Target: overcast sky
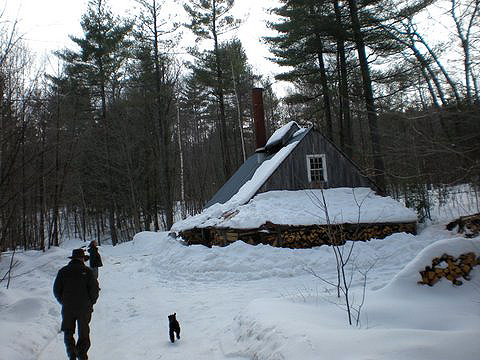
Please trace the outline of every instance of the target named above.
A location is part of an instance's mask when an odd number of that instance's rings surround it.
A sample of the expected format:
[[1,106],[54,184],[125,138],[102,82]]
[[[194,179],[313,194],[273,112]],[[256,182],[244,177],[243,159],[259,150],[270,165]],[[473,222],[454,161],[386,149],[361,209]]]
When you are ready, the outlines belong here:
[[[1,20],[18,21],[18,29],[26,40],[29,48],[37,54],[39,59],[55,50],[75,46],[67,36],[71,35],[82,36],[82,30],[80,24],[81,16],[86,11],[88,0],[0,0],[1,8],[7,9]],[[261,41],[261,37],[267,35],[269,31],[264,23],[268,17],[267,9],[277,4],[278,0],[237,0],[233,13],[244,21],[235,35],[239,37],[244,47],[250,62],[256,72],[265,76],[273,76],[279,68],[264,58],[269,55],[267,48]],[[138,4],[133,0],[108,0],[114,13],[123,16],[135,13],[135,8]],[[164,8],[179,14],[184,14],[179,0],[165,0]],[[194,39],[186,36],[190,41]]]

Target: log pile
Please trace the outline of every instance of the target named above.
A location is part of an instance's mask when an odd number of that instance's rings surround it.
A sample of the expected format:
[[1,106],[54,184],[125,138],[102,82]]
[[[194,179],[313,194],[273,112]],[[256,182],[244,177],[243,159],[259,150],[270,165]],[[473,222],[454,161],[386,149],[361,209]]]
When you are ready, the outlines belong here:
[[480,233],[480,213],[471,215],[463,216],[451,222],[446,225],[447,230],[452,230],[457,227],[457,233],[465,234],[465,237],[470,238],[477,237]]
[[391,223],[357,224],[316,225],[308,226],[295,226],[279,225],[268,222],[257,229],[248,229],[196,228],[183,231],[179,234],[189,245],[200,244],[207,246],[226,246],[238,240],[241,240],[251,245],[263,244],[277,247],[294,248],[309,248],[322,245],[342,245],[348,240],[361,241],[365,241],[375,238],[383,238],[397,232],[416,233],[416,223]]
[[437,257],[432,260],[432,266],[426,266],[424,270],[420,271],[421,278],[423,279],[417,282],[419,284],[432,286],[442,278],[446,278],[455,285],[462,285],[461,277],[466,280],[470,280],[470,272],[474,266],[480,265],[480,256],[477,258],[476,254],[472,252],[461,254],[457,259],[448,254],[444,254],[440,257]]

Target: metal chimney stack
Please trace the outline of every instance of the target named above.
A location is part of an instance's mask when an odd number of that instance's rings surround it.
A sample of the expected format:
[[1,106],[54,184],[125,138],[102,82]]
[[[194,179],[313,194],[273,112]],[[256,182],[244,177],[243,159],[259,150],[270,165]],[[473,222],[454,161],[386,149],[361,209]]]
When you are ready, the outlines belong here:
[[265,119],[263,101],[263,88],[253,88],[252,93],[253,115],[255,127],[256,141],[256,148],[258,149],[263,148],[266,144],[266,136]]

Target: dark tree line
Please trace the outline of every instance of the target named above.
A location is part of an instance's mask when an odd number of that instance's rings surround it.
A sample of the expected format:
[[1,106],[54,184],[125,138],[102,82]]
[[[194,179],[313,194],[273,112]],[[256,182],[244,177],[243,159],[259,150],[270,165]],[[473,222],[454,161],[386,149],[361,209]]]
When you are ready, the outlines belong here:
[[[360,164],[387,192],[398,194],[400,190],[425,189],[426,184],[438,186],[469,182],[479,186],[480,95],[478,91],[479,69],[478,36],[472,34],[480,29],[479,2],[419,0],[404,2],[381,0],[364,1],[314,0],[280,0],[281,6],[272,10],[278,18],[269,25],[279,33],[266,39],[273,54],[272,60],[287,68],[276,78],[292,82],[296,87],[285,100],[297,108],[302,117],[315,124],[347,154]],[[439,16],[439,9],[444,9],[442,19],[456,25],[450,36],[443,44],[462,64],[464,70],[456,73],[442,64],[442,48],[429,45],[416,22],[432,10]],[[471,49],[476,49],[475,61],[471,56]]]
[[[58,243],[66,236],[103,240],[107,239],[114,244],[131,239],[139,231],[169,229],[178,214],[191,214],[199,211],[210,197],[254,149],[252,126],[250,92],[255,82],[263,79],[253,73],[240,41],[234,38],[221,40],[219,36],[228,24],[235,24],[227,15],[232,3],[217,1],[215,11],[202,3],[191,9],[199,12],[203,6],[206,30],[213,21],[218,23],[206,37],[216,36],[215,46],[206,50],[192,49],[192,61],[185,63],[171,55],[176,45],[175,32],[179,24],[161,17],[163,4],[155,0],[137,0],[142,9],[137,19],[125,19],[114,15],[105,0],[92,0],[82,18],[83,36],[71,38],[76,46],[58,51],[57,56],[64,62],[64,68],[56,75],[46,77],[42,84],[31,84],[32,90],[19,84],[27,80],[26,65],[13,64],[11,73],[7,63],[2,69],[12,89],[2,90],[1,144],[0,243],[3,249],[18,247],[43,249]],[[277,99],[271,91],[266,91],[266,106],[270,114],[270,126],[275,128]],[[28,51],[17,46],[5,53],[6,61],[13,62]]]
[[65,66],[54,75],[42,76],[35,73],[28,49],[23,44],[14,24],[3,23],[0,45],[0,246],[2,250],[18,247],[42,249],[57,245],[67,236],[116,243],[129,240],[136,233],[146,230],[168,230],[177,217],[197,213],[222,184],[255,149],[251,103],[251,88],[263,84],[268,134],[292,118],[303,125],[315,124],[347,154],[355,160],[389,192],[419,207],[428,188],[461,183],[478,184],[480,173],[480,143],[478,35],[478,1],[466,2],[455,0],[441,2],[456,25],[454,34],[462,71],[455,73],[443,64],[440,49],[429,45],[416,23],[419,14],[440,3],[436,1],[399,1],[282,0],[274,12],[278,18],[270,25],[279,34],[267,39],[275,62],[289,67],[276,78],[294,83],[294,91],[281,103],[269,84],[273,81],[253,72],[240,41],[233,36],[239,23],[232,15],[234,0],[186,1],[185,8],[188,20],[185,26],[195,34],[201,47],[191,47],[190,62],[182,61],[174,55],[180,24],[173,19],[163,17],[165,3],[154,0],[136,0],[141,10],[136,18],[121,18],[112,13],[106,0],[91,0],[81,23],[84,35],[71,38],[74,46],[56,52]]

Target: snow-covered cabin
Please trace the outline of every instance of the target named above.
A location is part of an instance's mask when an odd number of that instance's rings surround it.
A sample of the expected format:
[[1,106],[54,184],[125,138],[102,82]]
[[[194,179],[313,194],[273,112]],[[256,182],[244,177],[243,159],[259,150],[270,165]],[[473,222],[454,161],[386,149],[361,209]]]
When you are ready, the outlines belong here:
[[[416,214],[391,198],[379,196],[380,189],[336,146],[313,127],[302,128],[295,121],[291,121],[273,133],[267,141],[257,136],[257,149],[207,203],[202,213],[174,224],[171,231],[176,232],[190,244],[223,245],[239,240],[254,244],[262,243],[285,247],[308,247],[348,240],[365,240],[375,237],[384,237],[394,232],[416,232]],[[265,133],[261,126],[264,120],[262,111],[261,116],[255,115],[256,131]]]
[[369,178],[339,149],[319,131],[313,127],[301,128],[295,121],[291,121],[273,133],[264,146],[257,143],[257,149],[254,155],[250,156],[232,176],[205,205],[205,209],[216,203],[225,203],[240,191],[244,191],[248,188],[248,201],[254,194],[275,190],[297,190],[321,188],[323,189],[343,187],[369,187],[378,192],[377,185]]

